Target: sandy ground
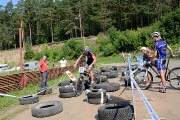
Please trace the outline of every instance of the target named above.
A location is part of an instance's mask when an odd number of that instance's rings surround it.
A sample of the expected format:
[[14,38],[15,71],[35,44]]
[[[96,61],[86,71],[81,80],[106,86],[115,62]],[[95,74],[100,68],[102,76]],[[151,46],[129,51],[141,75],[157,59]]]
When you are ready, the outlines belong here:
[[[40,97],[40,101],[38,103],[40,103],[50,101],[61,101],[63,104],[63,111],[60,113],[56,115],[50,117],[42,118],[36,118],[31,115],[31,108],[32,106],[37,104],[37,103],[29,105],[26,106],[20,105],[17,106],[8,111],[4,112],[0,112],[1,114],[0,119],[1,119],[9,114],[15,114],[13,117],[12,116],[10,120],[41,120],[39,119],[48,120],[98,120],[98,109],[99,107],[105,105],[103,104],[95,105],[86,103],[85,101],[86,97],[84,92],[80,97],[66,98],[60,98],[58,97],[59,93],[59,89],[58,88],[54,88],[52,93],[53,94]],[[180,101],[180,90],[168,89],[167,88],[167,93],[159,93],[158,90],[159,85],[157,84],[153,84],[153,86],[148,90],[143,90],[143,92],[155,111],[159,117],[159,118],[163,118],[167,120],[179,120],[180,118],[179,110],[180,108],[179,99]],[[140,96],[137,90],[135,90],[136,108],[136,120],[152,119],[151,118],[151,117],[145,106],[145,105]],[[109,79],[110,82],[113,82],[120,83],[121,87],[119,91],[113,92],[108,92],[110,95],[118,97],[121,92],[124,88],[124,81],[120,81],[120,78],[117,78],[113,79]],[[131,90],[127,89],[120,97],[126,100],[132,100],[132,97]],[[180,61],[171,61],[170,64],[170,68],[177,67],[177,65],[180,66]],[[16,110],[17,111],[26,107],[27,109],[25,110],[21,110],[23,111],[15,115]],[[154,77],[154,81],[160,81],[160,79]]]

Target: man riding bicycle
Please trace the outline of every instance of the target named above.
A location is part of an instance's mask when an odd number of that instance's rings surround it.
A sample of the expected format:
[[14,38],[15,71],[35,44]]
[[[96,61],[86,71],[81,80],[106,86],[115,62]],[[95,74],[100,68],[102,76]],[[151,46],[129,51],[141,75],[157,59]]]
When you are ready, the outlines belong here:
[[88,67],[89,67],[89,70],[91,78],[91,85],[94,81],[94,78],[93,69],[95,65],[96,60],[96,56],[94,54],[92,50],[90,50],[88,46],[85,46],[83,50],[83,52],[76,61],[77,62],[73,65],[76,66],[77,66],[78,63],[83,56],[86,56],[87,58],[86,65],[85,63],[85,68]]
[[164,93],[166,93],[166,86],[165,73],[165,69],[164,65],[166,61],[166,49],[168,49],[170,53],[170,56],[173,57],[173,52],[171,48],[161,37],[159,32],[153,32],[151,35],[152,39],[155,43],[154,50],[154,54],[152,58],[152,61],[156,62],[155,63],[161,78],[162,84],[163,86],[160,90],[159,88],[159,92]]

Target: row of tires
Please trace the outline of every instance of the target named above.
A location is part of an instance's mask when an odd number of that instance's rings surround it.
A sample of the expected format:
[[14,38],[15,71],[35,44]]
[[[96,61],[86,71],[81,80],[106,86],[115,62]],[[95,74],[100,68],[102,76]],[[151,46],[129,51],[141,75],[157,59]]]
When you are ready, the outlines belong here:
[[[99,109],[98,107],[98,114],[99,120],[132,120],[134,115],[134,110],[132,105],[128,104],[108,104],[103,106],[102,105]],[[33,106],[31,109],[32,116],[39,118],[42,118],[52,116],[59,113],[63,111],[63,105],[61,101],[48,101],[50,102],[41,103]]]

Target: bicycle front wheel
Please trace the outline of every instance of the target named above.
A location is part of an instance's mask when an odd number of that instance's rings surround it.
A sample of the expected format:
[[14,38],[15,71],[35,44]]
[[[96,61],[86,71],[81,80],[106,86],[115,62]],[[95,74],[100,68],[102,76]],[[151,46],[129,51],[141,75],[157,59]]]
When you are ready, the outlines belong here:
[[[137,83],[141,89],[149,89],[147,88],[151,87],[153,81],[153,77],[151,73],[148,71],[148,73],[146,76],[146,70],[139,70],[141,71],[137,71],[134,75],[134,79]],[[146,85],[146,83],[149,81],[147,80],[152,81],[148,84],[150,85]]]
[[82,94],[84,86],[84,79],[81,75],[80,77],[78,77],[77,81],[73,82],[73,84],[76,90],[76,95],[78,96]]
[[170,85],[172,88],[180,90],[180,67],[175,67],[177,68],[174,68],[168,72],[167,80],[170,82]]

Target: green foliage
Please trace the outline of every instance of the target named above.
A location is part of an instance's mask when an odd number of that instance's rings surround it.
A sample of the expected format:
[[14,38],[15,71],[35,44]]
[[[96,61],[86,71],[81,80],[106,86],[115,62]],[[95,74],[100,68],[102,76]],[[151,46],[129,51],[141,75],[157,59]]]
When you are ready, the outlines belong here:
[[63,56],[67,59],[74,59],[78,58],[78,56],[82,53],[83,49],[83,42],[81,41],[76,41],[75,39],[71,39],[69,40],[64,44],[62,48]]
[[179,33],[180,29],[180,8],[176,9],[176,11],[171,12],[165,16],[163,18],[161,21],[160,26],[159,24],[159,28],[162,34],[164,39],[169,43],[174,44],[179,43],[180,35],[180,31]]
[[26,42],[25,47],[24,59],[27,60],[31,60],[34,56],[34,52],[29,42]]
[[34,59],[39,61],[40,59],[41,61],[42,55],[43,57],[42,53],[43,52],[37,52],[36,54],[35,52]]

